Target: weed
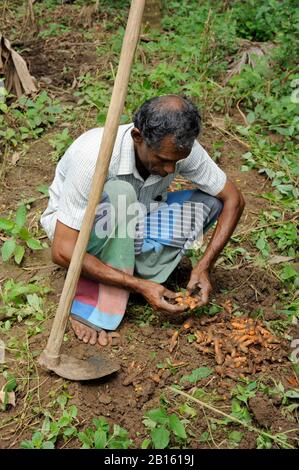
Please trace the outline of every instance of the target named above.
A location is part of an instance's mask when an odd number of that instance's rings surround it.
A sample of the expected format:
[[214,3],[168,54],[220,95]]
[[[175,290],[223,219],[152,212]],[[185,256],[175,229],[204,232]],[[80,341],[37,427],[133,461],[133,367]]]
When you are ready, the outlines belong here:
[[15,262],[19,265],[21,263],[25,254],[25,249],[24,244],[32,250],[40,250],[48,246],[47,244],[43,244],[38,240],[34,236],[26,227],[26,223],[27,213],[25,204],[21,204],[17,210],[14,219],[8,218],[0,218],[0,229],[8,238],[4,242],[1,249],[1,253],[3,261],[6,262],[13,257]]
[[207,367],[200,367],[200,368],[193,370],[191,374],[183,376],[180,381],[181,383],[188,382],[196,384],[200,379],[201,381],[201,379],[209,377],[213,372],[213,370]]
[[257,386],[257,382],[253,381],[255,382],[251,382],[245,386],[243,386],[239,384],[232,390],[231,395],[235,397],[241,402],[243,402],[247,407],[248,401],[248,399],[254,397],[256,393]]
[[115,424],[111,433],[110,426],[104,418],[95,418],[92,422],[95,428],[87,428],[82,432],[78,432],[78,437],[80,441],[83,445],[82,448],[87,449],[91,448],[102,449],[108,448],[109,449],[127,449],[132,447],[133,442],[128,436],[128,432],[120,426]]
[[54,449],[59,438],[66,440],[77,435],[77,428],[73,425],[77,423],[77,410],[76,406],[72,405],[68,408],[65,408],[64,400],[58,403],[61,405],[62,413],[60,417],[56,419],[51,416],[47,415],[44,420],[40,431],[35,431],[33,434],[31,439],[22,441],[20,446],[24,449]]
[[52,157],[54,162],[57,162],[61,156],[62,156],[66,149],[70,146],[73,141],[72,137],[70,136],[68,128],[64,128],[62,132],[57,134],[49,140],[49,144],[50,143],[54,149],[54,151]]
[[12,280],[9,280],[5,282],[3,287],[0,287],[0,297],[2,305],[0,308],[0,321],[4,322],[3,328],[7,331],[15,320],[19,322],[28,317],[30,317],[36,321],[44,321],[46,317],[48,308],[45,308],[43,298],[36,294],[44,294],[50,291],[48,287],[43,287],[34,283],[25,284],[21,282],[17,283]]
[[185,424],[188,424],[188,420],[180,420],[178,416],[173,412],[170,416],[163,408],[157,408],[149,411],[145,413],[145,418],[142,423],[150,430],[150,434],[151,440],[144,440],[142,448],[145,448],[151,445],[156,449],[166,449],[169,445],[170,441],[174,442],[181,447],[187,441],[187,436],[185,428]]

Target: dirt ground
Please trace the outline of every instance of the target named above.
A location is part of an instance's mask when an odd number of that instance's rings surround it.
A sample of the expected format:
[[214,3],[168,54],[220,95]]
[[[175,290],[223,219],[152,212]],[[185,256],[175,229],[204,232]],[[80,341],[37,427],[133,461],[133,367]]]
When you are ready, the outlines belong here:
[[[20,378],[28,373],[31,367],[36,369],[30,381],[30,389],[39,388],[39,402],[46,408],[49,398],[49,391],[67,390],[71,403],[76,405],[81,429],[89,425],[95,416],[104,416],[112,423],[116,423],[127,429],[136,446],[140,446],[147,433],[142,422],[145,411],[159,407],[161,395],[167,396],[170,410],[185,399],[173,395],[169,390],[170,385],[179,383],[182,376],[190,374],[196,367],[207,366],[213,369],[212,375],[200,381],[200,386],[209,397],[217,396],[217,408],[230,414],[230,392],[235,387],[242,372],[236,368],[233,374],[227,375],[223,367],[217,370],[216,353],[210,343],[206,352],[199,341],[190,342],[189,337],[197,332],[216,332],[220,338],[231,333],[234,305],[239,306],[247,318],[255,318],[256,309],[264,308],[264,318],[260,323],[266,327],[265,320],[279,320],[275,308],[281,287],[280,282],[271,272],[255,266],[239,254],[236,264],[230,266],[220,263],[214,268],[212,276],[214,287],[212,302],[223,306],[222,311],[214,316],[198,313],[193,315],[185,330],[182,326],[187,317],[175,319],[157,313],[149,316],[147,308],[142,299],[132,295],[128,311],[120,328],[121,344],[107,348],[93,347],[79,342],[68,327],[66,340],[63,346],[64,351],[81,358],[98,354],[116,359],[121,367],[119,372],[108,378],[84,383],[70,382],[42,370],[37,364],[36,358],[45,346],[53,318],[48,319],[44,332],[29,337],[29,347],[32,357],[27,362],[22,359],[18,361],[8,353],[8,364],[12,364]],[[23,55],[28,62],[31,72],[45,89],[61,98],[69,100],[74,79],[88,70],[95,70],[103,60],[95,56],[80,33],[67,33],[57,48],[57,37],[37,40],[26,34],[18,41],[25,50]],[[27,154],[18,161],[17,165],[9,165],[0,196],[0,209],[4,214],[15,209],[19,201],[33,196],[37,198],[30,208],[31,222],[35,226],[48,201],[35,190],[38,184],[50,184],[53,178],[55,167],[50,156],[51,148],[47,141],[49,134],[32,144]],[[212,151],[212,143],[216,140],[224,140],[219,164],[243,192],[247,205],[237,232],[246,229],[254,224],[260,211],[265,208],[265,201],[258,197],[269,186],[265,178],[254,171],[240,173],[241,156],[244,151],[241,144],[223,137],[216,129],[206,126],[200,140],[207,151]],[[50,248],[27,256],[21,268],[9,263],[0,263],[1,281],[11,278],[28,282],[37,276],[53,289],[48,298],[53,305],[52,316],[64,283],[65,271],[51,263]],[[32,397],[25,390],[17,395],[16,407],[0,413],[0,421],[12,417],[11,422],[4,427],[0,426],[0,448],[17,448],[22,440],[30,438],[33,429],[38,428],[41,417]],[[257,370],[250,368],[242,374],[249,380],[260,380],[270,385],[273,378],[282,382],[285,388],[298,388],[298,382],[288,358],[290,351],[290,343],[281,338],[270,353],[262,357]],[[291,416],[282,414],[279,401],[260,392],[249,401],[249,408],[254,418],[254,423],[273,433],[296,427]],[[212,447],[210,442],[200,442],[198,436],[207,429],[206,415],[201,406],[192,404],[199,412],[191,427],[195,435],[188,444],[192,448]],[[186,259],[168,281],[169,286],[185,287],[190,269]],[[245,430],[239,448],[256,448],[256,434]],[[11,334],[19,338],[24,336],[24,328],[21,323],[12,328]],[[214,432],[214,440],[220,443],[222,430],[219,426]],[[179,331],[177,344],[171,349],[171,339],[176,331]],[[183,382],[183,390],[191,392],[195,384]],[[79,447],[79,442],[73,438],[65,447]],[[289,442],[299,434],[295,432],[289,434]],[[231,430],[240,429],[235,424],[229,424]],[[209,417],[219,418],[216,413],[210,412]],[[62,440],[58,447],[65,446]],[[156,368],[163,362],[164,367]]]

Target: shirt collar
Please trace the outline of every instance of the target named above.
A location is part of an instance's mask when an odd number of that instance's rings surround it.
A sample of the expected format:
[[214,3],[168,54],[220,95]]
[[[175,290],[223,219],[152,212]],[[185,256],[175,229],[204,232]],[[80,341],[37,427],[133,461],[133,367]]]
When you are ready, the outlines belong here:
[[137,178],[143,181],[143,180],[138,171],[136,167],[135,158],[134,143],[131,135],[131,131],[134,126],[133,124],[130,124],[125,131],[121,140],[119,150],[119,155],[120,161],[117,174],[120,175],[126,175],[133,174]]
[[119,150],[120,163],[118,168],[117,175],[126,175],[133,174],[134,177],[144,183],[144,186],[149,186],[158,182],[164,179],[164,178],[158,175],[150,175],[145,181],[141,176],[138,171],[136,165],[135,156],[134,143],[133,139],[131,135],[131,131],[135,125],[132,123],[127,126],[120,143]]

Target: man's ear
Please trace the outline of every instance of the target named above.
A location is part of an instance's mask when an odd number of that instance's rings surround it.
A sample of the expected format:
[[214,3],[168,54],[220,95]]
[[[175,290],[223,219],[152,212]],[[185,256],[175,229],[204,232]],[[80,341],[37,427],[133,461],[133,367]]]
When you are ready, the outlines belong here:
[[142,137],[140,132],[139,129],[138,129],[134,127],[131,131],[131,135],[135,143],[140,144],[143,142],[143,137]]

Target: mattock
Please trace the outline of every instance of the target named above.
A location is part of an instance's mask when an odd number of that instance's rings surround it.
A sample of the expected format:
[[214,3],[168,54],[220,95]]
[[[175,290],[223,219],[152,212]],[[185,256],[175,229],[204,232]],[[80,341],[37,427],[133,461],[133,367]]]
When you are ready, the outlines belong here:
[[60,376],[70,380],[87,380],[99,378],[112,374],[120,369],[120,365],[112,360],[98,356],[82,360],[61,353],[61,348],[71,306],[75,293],[76,286],[80,276],[83,261],[86,251],[95,215],[96,208],[100,200],[106,179],[120,119],[123,109],[131,70],[136,47],[138,42],[145,0],[132,0],[126,29],[123,41],[119,64],[105,125],[104,132],[96,164],[87,206],[79,235],[76,243],[68,270],[60,300],[46,347],[39,358],[39,364],[44,368],[54,372]]

